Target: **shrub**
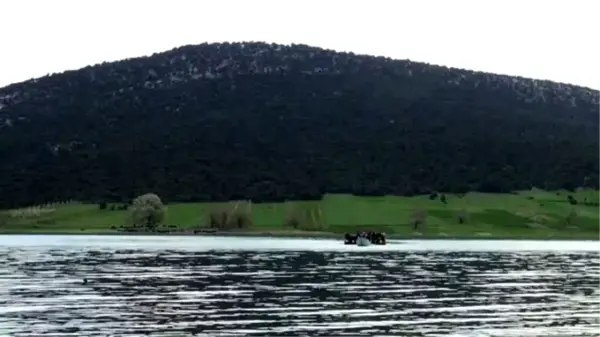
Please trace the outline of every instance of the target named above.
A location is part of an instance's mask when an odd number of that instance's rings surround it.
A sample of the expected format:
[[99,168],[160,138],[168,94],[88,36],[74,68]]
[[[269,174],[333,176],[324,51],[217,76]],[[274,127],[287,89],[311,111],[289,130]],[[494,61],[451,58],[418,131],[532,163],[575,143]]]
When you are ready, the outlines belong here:
[[212,209],[209,213],[209,227],[212,228],[220,229],[224,229],[225,225],[227,222],[227,214],[225,211],[218,209],[214,208],[216,209]]
[[413,227],[414,230],[425,228],[427,223],[427,211],[424,209],[418,209],[414,210],[411,216],[411,223]]
[[286,210],[284,222],[287,227],[290,227],[294,229],[299,229],[300,225],[300,221],[298,213],[296,208],[295,207],[291,207],[287,204]]
[[131,215],[130,219],[131,225],[135,228],[144,228],[152,230],[156,229],[159,225],[163,223],[165,216],[165,210],[161,200],[156,194],[150,193],[136,197],[133,201],[131,208]]
[[247,201],[239,201],[235,202],[231,202],[223,206],[214,206],[212,210],[209,213],[209,227],[221,230],[242,229],[248,228],[253,226],[251,210],[251,202]]
[[464,224],[468,222],[468,214],[466,210],[462,209],[458,211],[456,217],[457,215],[458,223],[460,224]]
[[285,225],[286,225],[295,229],[306,230],[321,230],[324,226],[322,211],[318,202],[295,202],[286,204],[287,209],[286,210]]
[[567,228],[570,227],[574,227],[578,226],[579,218],[579,217],[575,209],[571,209],[565,218],[563,224],[563,226]]
[[251,227],[253,224],[251,212],[251,201],[240,201],[242,202],[237,202],[233,205],[233,209],[228,213],[228,219],[227,217],[228,224],[228,228],[232,228],[243,229]]
[[300,222],[298,218],[297,214],[292,214],[287,216],[286,217],[285,224],[289,227],[293,228],[294,229],[299,229],[300,225]]

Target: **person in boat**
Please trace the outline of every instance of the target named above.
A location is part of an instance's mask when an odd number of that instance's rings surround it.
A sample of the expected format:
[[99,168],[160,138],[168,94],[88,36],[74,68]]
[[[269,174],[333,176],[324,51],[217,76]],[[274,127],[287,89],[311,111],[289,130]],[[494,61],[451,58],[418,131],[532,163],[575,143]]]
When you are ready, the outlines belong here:
[[362,232],[358,238],[357,239],[357,245],[362,246],[367,246],[371,244],[371,242],[368,237],[366,232]]

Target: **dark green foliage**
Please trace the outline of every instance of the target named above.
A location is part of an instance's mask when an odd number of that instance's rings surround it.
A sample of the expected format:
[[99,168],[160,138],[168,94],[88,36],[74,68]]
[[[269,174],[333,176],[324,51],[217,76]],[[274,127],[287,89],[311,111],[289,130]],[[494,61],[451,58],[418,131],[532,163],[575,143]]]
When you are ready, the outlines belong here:
[[259,43],[226,44],[186,46],[148,57],[98,65],[11,85],[0,90],[0,207],[7,208],[69,199],[123,203],[150,189],[171,201],[252,199],[257,202],[270,200],[317,199],[325,192],[345,192],[359,195],[420,194],[433,190],[461,193],[468,191],[501,192],[538,187],[546,189],[570,188],[585,185],[598,188],[598,92],[582,87],[434,66],[427,64],[335,52],[301,45],[282,46]]
[[447,201],[446,196],[447,195],[444,194],[440,195],[440,201],[445,204],[447,204]]
[[106,204],[106,206],[101,204],[99,206],[100,209],[107,209],[111,211],[121,211],[128,210],[130,205],[128,204]]
[[432,200],[436,200],[438,198],[438,194],[434,192],[435,193],[431,193],[429,196],[429,199]]
[[597,201],[589,200],[586,198],[584,198],[584,200],[583,205],[587,206],[596,207],[600,206],[600,203]]
[[569,195],[567,199],[568,199],[569,204],[573,205],[577,205],[578,202],[577,201],[572,195]]
[[100,210],[106,210],[108,206],[107,202],[103,201],[99,203],[98,206]]

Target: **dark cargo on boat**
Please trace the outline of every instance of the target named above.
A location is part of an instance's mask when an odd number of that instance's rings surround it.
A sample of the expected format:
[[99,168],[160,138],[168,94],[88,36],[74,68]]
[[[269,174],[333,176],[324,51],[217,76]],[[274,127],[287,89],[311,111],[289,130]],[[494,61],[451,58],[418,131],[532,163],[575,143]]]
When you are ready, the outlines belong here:
[[368,231],[370,232],[365,232],[353,234],[347,233],[345,235],[345,239],[344,244],[357,244],[358,237],[366,237],[371,244],[380,245],[386,245],[386,233]]

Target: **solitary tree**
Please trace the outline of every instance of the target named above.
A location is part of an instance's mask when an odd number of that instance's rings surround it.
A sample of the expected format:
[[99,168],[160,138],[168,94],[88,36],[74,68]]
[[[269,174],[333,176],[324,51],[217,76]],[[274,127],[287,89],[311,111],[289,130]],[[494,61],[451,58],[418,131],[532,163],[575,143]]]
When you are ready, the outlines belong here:
[[165,213],[164,206],[160,198],[155,194],[149,193],[137,197],[133,200],[131,208],[131,220],[133,227],[138,228],[156,229],[156,227],[164,221]]

